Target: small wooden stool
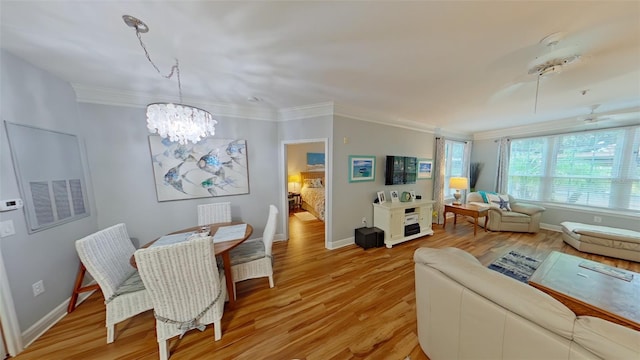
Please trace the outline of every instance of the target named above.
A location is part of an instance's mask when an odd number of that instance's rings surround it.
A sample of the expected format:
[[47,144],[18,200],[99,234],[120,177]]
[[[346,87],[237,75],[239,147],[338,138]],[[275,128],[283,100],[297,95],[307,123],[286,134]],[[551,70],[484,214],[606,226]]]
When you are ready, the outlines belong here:
[[76,278],[72,295],[69,302],[67,312],[70,313],[74,311],[78,297],[80,293],[99,289],[99,285],[95,284],[82,287],[82,284],[86,270],[85,266],[80,262],[79,269]]

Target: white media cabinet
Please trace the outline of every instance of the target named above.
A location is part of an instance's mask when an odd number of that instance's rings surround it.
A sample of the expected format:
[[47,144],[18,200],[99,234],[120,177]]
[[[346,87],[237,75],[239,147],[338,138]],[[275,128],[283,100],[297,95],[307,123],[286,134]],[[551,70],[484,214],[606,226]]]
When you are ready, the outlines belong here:
[[[409,202],[395,202],[374,203],[374,226],[384,231],[384,241],[387,248],[391,248],[394,245],[420,237],[433,234],[432,227],[432,208],[435,201],[429,200],[416,200]],[[405,228],[412,225],[415,230],[415,223],[419,224],[419,232],[405,236]]]

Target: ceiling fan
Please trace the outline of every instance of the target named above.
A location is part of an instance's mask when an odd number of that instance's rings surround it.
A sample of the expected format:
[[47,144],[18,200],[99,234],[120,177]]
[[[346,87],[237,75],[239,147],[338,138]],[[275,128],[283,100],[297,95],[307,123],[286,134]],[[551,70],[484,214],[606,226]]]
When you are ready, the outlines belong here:
[[510,95],[524,85],[528,84],[535,81],[536,84],[534,110],[534,114],[537,110],[538,97],[541,79],[545,78],[558,74],[580,62],[582,56],[579,52],[579,49],[572,45],[559,47],[560,40],[564,38],[564,33],[558,32],[549,35],[540,40],[536,47],[538,54],[541,50],[543,54],[536,56],[534,60],[529,63],[527,74],[520,76],[518,81],[498,91],[491,99],[494,100]]
[[601,104],[595,104],[591,106],[591,110],[589,114],[583,116],[579,116],[576,120],[581,121],[587,124],[594,124],[600,121],[610,120],[610,117],[606,116],[603,116],[595,114],[595,112],[600,105]]

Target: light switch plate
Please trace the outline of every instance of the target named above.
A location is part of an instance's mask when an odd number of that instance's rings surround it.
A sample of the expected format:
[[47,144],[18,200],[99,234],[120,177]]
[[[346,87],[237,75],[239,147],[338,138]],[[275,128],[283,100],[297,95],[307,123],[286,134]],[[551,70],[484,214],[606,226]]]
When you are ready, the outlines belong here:
[[15,234],[15,230],[14,225],[12,220],[6,220],[8,221],[4,221],[0,222],[0,237],[6,237]]

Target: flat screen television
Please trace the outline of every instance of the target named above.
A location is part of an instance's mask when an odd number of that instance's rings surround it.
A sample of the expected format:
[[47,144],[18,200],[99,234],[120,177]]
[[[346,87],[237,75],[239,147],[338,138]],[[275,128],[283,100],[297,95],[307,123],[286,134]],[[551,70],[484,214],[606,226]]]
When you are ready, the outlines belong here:
[[417,171],[417,157],[401,156],[386,156],[385,179],[385,185],[412,184],[416,183]]

